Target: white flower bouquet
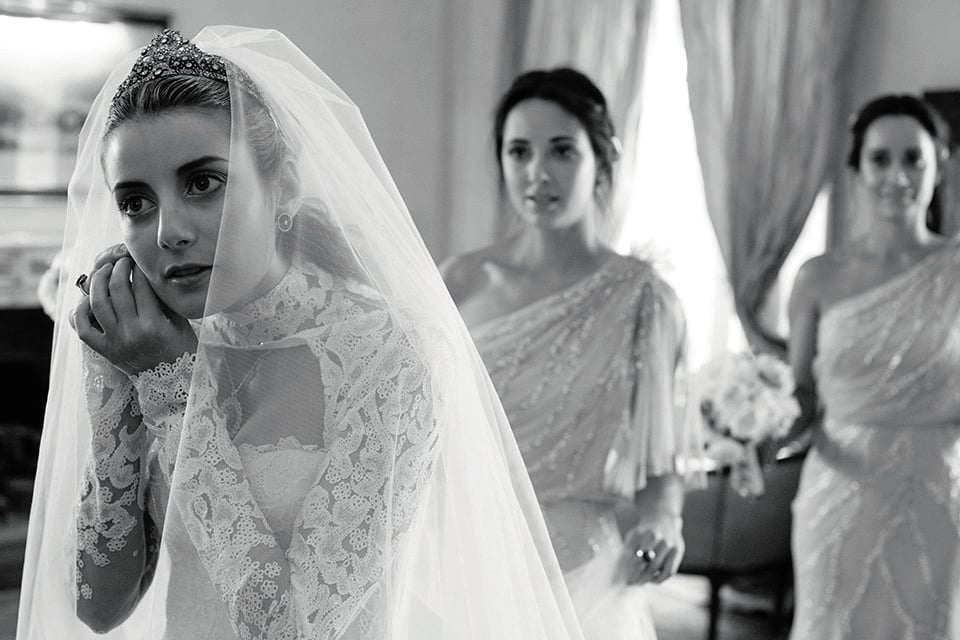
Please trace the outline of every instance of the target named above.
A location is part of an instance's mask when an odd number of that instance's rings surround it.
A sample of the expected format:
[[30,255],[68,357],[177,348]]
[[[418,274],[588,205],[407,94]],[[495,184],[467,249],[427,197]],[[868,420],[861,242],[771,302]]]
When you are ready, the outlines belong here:
[[795,386],[791,371],[785,363],[769,354],[727,353],[708,363],[697,374],[697,384],[701,410],[708,428],[706,433],[707,454],[719,464],[731,467],[731,484],[743,497],[757,497],[764,493],[763,476],[756,447],[768,441],[784,437],[800,413],[800,408],[793,394]]

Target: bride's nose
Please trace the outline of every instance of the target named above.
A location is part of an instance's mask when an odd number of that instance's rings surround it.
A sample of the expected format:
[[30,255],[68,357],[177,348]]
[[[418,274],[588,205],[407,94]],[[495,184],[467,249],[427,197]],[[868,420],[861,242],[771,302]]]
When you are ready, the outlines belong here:
[[157,233],[158,244],[161,248],[171,250],[181,250],[191,245],[196,241],[197,235],[196,230],[190,219],[189,214],[180,207],[174,206],[161,207],[159,214],[159,221]]

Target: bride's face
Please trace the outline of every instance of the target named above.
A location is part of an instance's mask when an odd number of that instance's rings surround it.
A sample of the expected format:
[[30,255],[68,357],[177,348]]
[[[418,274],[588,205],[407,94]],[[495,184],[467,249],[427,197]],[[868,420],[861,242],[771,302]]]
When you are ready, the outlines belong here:
[[545,228],[565,228],[580,222],[595,210],[595,188],[597,177],[597,162],[587,132],[577,118],[553,102],[541,99],[528,99],[517,104],[509,113],[504,123],[503,144],[500,161],[510,200],[515,209],[526,222]]
[[917,216],[924,219],[936,186],[938,172],[936,146],[933,139],[918,121],[909,116],[900,115],[878,117],[866,130],[860,158],[860,175],[871,200],[872,210],[882,218],[895,223],[909,225],[915,224]]
[[[228,178],[238,155],[231,158],[230,116],[225,112],[182,108],[127,121],[114,130],[106,141],[103,163],[107,181],[119,211],[123,239],[134,261],[145,274],[155,293],[172,311],[186,318],[195,318],[227,308],[248,298],[277,258],[274,246],[272,216],[264,214],[269,200],[255,178],[245,177],[231,185],[230,203],[241,203],[243,211],[230,211],[240,219],[224,220]],[[210,281],[215,278],[215,294]],[[240,165],[253,165],[240,159]],[[218,251],[218,238],[224,246]]]

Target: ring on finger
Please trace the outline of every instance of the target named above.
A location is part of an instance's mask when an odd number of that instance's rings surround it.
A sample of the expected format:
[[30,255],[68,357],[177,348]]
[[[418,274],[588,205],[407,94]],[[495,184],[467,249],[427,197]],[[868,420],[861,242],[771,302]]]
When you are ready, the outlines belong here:
[[88,288],[84,287],[87,283],[88,279],[88,275],[84,273],[77,278],[75,284],[77,288],[79,288],[84,295],[88,295],[89,293]]
[[634,552],[637,559],[645,563],[649,563],[656,559],[657,555],[656,551],[652,549],[638,549]]

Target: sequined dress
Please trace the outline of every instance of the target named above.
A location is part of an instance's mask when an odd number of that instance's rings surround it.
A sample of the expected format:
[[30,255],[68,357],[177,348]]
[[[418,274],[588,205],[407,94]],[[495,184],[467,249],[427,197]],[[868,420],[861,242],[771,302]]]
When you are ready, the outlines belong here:
[[616,255],[585,280],[509,314],[472,327],[471,332],[500,397],[521,450],[539,500],[586,639],[643,640],[656,637],[642,588],[615,583],[613,573],[623,545],[614,514],[615,504],[644,486],[647,476],[675,472],[680,459],[698,452],[697,436],[684,411],[682,350],[684,325],[681,308],[672,290],[646,262]]
[[886,283],[828,307],[820,319],[814,373],[826,413],[825,422],[806,461],[795,503],[793,543],[797,593],[793,640],[840,640],[879,639],[944,640],[960,638],[960,277],[960,251],[955,244],[938,251]]

